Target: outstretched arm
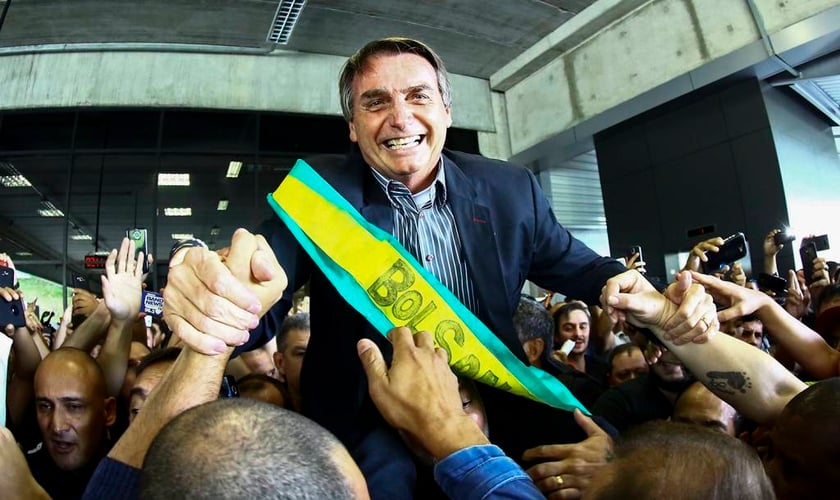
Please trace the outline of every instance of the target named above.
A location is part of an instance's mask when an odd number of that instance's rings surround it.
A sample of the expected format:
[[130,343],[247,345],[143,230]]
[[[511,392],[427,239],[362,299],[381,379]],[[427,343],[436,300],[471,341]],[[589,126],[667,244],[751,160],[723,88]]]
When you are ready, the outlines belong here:
[[104,371],[109,395],[117,396],[124,381],[127,367],[134,323],[138,317],[142,291],[142,265],[144,256],[141,252],[134,261],[134,242],[124,237],[119,251],[113,249],[106,260],[106,273],[102,278],[102,286],[104,301],[110,313],[111,320],[106,338],[97,360]]
[[[827,344],[820,335],[795,318],[766,294],[734,285],[706,275],[693,274],[693,279],[704,286],[719,302],[729,307],[719,312],[719,320],[728,321],[754,312],[768,330],[772,332],[774,341],[788,353],[790,357],[815,377],[822,379],[840,375],[840,353]],[[800,285],[792,279],[789,283],[793,290]],[[795,278],[791,272],[791,278]]]
[[[605,295],[602,300],[614,308],[624,312],[633,324],[651,329],[702,383],[748,418],[760,423],[768,423],[774,421],[788,402],[806,386],[774,359],[762,351],[727,335],[714,335],[704,344],[677,344],[666,337],[663,326],[677,312],[677,305],[656,292],[636,293],[617,293]],[[692,283],[691,274],[683,272],[678,275],[678,286],[687,301],[691,297],[704,297],[704,301],[712,304],[712,297],[707,295],[700,284]]]

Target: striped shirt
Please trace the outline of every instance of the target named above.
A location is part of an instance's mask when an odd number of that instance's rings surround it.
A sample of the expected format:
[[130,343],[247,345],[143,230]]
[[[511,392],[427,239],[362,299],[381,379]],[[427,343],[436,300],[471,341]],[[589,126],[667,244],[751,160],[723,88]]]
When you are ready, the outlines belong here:
[[461,255],[461,239],[450,207],[446,202],[446,189],[444,167],[439,163],[435,180],[429,187],[413,195],[403,183],[387,178],[375,169],[371,168],[372,173],[385,192],[394,210],[394,233],[398,240],[412,255],[462,302],[473,313],[478,314],[478,300],[466,264]]

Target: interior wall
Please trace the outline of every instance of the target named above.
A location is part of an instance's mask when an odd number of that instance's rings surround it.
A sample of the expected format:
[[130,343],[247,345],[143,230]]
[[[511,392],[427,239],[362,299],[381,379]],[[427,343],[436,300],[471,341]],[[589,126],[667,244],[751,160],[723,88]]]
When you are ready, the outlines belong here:
[[[840,260],[840,219],[836,216],[840,211],[840,160],[831,129],[832,123],[827,118],[789,89],[763,85],[762,93],[770,121],[778,159],[792,229],[799,237],[811,234],[828,234],[830,242],[834,244],[834,248],[824,252],[820,252],[820,256],[836,261]],[[797,264],[801,265],[797,251],[795,256]]]
[[[745,261],[745,267],[761,268],[763,236],[771,229],[787,222],[787,211],[773,136],[758,80],[750,80],[697,91],[599,133],[595,138],[611,251],[611,255],[623,255],[631,245],[641,245],[649,274],[670,280],[671,265],[666,269],[665,256],[688,251],[698,242],[713,236],[725,237],[740,231],[745,233],[750,246],[751,266]],[[708,226],[714,226],[713,233],[690,237],[689,230]],[[782,266],[791,259],[790,250],[780,256]]]

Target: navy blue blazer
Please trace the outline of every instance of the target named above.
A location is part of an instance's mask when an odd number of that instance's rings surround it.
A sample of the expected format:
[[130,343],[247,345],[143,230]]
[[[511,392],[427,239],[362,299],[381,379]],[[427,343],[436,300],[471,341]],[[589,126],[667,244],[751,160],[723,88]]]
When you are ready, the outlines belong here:
[[[626,269],[613,259],[601,257],[575,238],[558,223],[533,174],[525,168],[475,155],[445,150],[443,156],[447,195],[461,238],[464,257],[478,295],[479,309],[477,315],[521,360],[527,361],[514,329],[512,320],[524,282],[528,279],[545,288],[595,304],[606,280]],[[362,336],[375,340],[387,358],[392,354],[389,343],[343,300],[340,294],[317,268],[278,217],[265,222],[257,231],[266,237],[289,278],[289,285],[282,299],[264,318],[252,334],[250,345],[260,345],[275,335],[290,307],[293,292],[310,280],[311,338],[302,369],[301,386],[305,414],[322,424],[351,447],[376,420],[377,412],[368,398],[366,380],[356,352],[356,343]],[[393,232],[393,213],[389,201],[357,151],[347,156],[329,155],[306,160],[317,171],[369,221],[386,231]],[[485,400],[490,416],[491,434],[497,435],[491,404]],[[539,412],[521,398],[513,398],[514,403]]]

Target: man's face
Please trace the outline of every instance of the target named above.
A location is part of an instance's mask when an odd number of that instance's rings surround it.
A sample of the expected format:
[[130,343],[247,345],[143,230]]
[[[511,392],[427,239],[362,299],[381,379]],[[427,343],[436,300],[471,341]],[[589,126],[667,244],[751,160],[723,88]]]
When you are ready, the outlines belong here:
[[402,182],[413,192],[417,192],[430,185],[446,138],[446,130],[452,123],[450,109],[444,106],[443,99],[438,87],[436,72],[430,63],[420,55],[406,54],[376,56],[368,60],[363,71],[355,76],[352,89],[353,111],[352,120],[349,124],[351,141],[358,143],[362,155],[367,163],[388,178]]
[[71,471],[80,469],[98,458],[105,442],[107,426],[112,424],[114,419],[114,398],[106,398],[95,389],[94,377],[78,364],[61,360],[45,360],[37,371],[34,383],[37,421],[48,452],[55,463],[62,470]]
[[739,319],[734,321],[730,331],[733,336],[743,341],[756,347],[760,348],[763,336],[763,323],[757,320],[753,321],[743,321]]
[[574,310],[562,317],[559,326],[559,338],[556,343],[559,347],[567,340],[573,340],[575,345],[570,354],[584,354],[588,346],[589,330],[589,320],[587,315],[584,311],[578,310]]
[[635,378],[640,375],[648,372],[649,368],[647,363],[641,350],[636,347],[626,354],[621,354],[614,357],[611,369],[608,377],[608,381],[611,387],[614,387]]
[[153,389],[157,386],[170,367],[174,364],[174,360],[167,360],[158,362],[146,367],[140,374],[136,376],[133,386],[130,392],[129,413],[129,420],[131,424],[141,410]]
[[300,374],[303,361],[307,348],[310,336],[309,330],[294,329],[289,331],[285,348],[283,351],[277,351],[274,356],[276,365],[281,380],[285,380],[293,402],[297,409],[300,399]]

